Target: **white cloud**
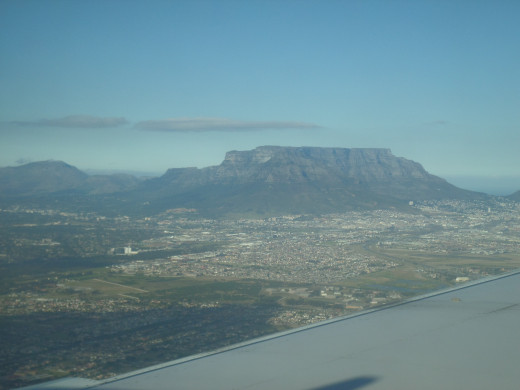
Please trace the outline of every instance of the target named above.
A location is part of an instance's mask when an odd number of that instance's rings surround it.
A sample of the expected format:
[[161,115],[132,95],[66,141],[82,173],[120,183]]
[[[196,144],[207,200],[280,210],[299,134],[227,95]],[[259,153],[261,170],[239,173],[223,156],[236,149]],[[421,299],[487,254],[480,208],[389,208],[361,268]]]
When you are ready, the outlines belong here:
[[282,130],[289,129],[313,129],[320,128],[320,126],[310,123],[290,121],[243,121],[221,118],[171,118],[162,120],[150,120],[137,123],[135,127],[139,129],[151,131],[184,132],[197,132],[220,131],[252,131],[278,129]]

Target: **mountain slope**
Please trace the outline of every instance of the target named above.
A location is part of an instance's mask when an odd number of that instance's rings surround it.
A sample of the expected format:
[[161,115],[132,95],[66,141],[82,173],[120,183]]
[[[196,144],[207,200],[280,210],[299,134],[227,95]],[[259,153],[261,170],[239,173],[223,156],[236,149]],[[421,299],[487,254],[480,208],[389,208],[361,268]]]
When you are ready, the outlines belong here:
[[2,195],[11,195],[15,196],[34,195],[73,189],[79,187],[88,177],[88,175],[72,166],[60,161],[44,161],[40,162],[36,162],[16,167],[12,167],[0,168],[0,190]]
[[192,168],[169,169],[162,177],[143,182],[136,194],[149,200],[151,205],[159,209],[183,207],[195,208],[208,215],[238,214],[323,213],[377,207],[406,207],[409,201],[446,198],[461,199],[481,198],[485,195],[460,189],[425,171],[421,165],[412,161],[396,157],[387,149],[350,149],[336,148],[263,146],[250,151],[228,151],[221,165],[202,169]]
[[506,197],[509,199],[517,202],[520,202],[520,190]]
[[95,175],[91,176],[72,166],[61,161],[44,161],[31,163],[16,167],[12,167],[0,168],[0,196],[36,196],[60,193],[66,191],[74,191],[78,196],[90,194],[105,194],[129,190],[137,185],[141,180],[129,175],[118,174],[114,175]]

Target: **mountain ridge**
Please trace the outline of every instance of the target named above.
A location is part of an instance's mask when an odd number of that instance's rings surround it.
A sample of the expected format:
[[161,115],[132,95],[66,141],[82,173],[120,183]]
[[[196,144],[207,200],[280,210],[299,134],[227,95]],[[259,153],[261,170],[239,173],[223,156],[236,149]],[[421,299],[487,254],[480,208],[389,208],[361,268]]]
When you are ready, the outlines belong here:
[[142,183],[134,193],[154,204],[161,204],[160,208],[176,205],[188,208],[195,208],[207,215],[239,214],[252,214],[263,215],[285,213],[327,213],[354,209],[390,207],[406,208],[410,201],[447,198],[460,199],[484,199],[486,195],[457,188],[443,179],[428,173],[419,163],[400,157],[395,157],[389,149],[357,149],[335,148],[263,146],[247,151],[229,151],[221,165],[203,168],[172,168],[160,177]]
[[187,181],[196,184],[211,182],[231,182],[235,183],[258,182],[273,183],[278,182],[291,183],[315,181],[324,182],[344,182],[348,180],[361,181],[380,180],[403,177],[426,178],[430,176],[421,165],[410,160],[393,156],[389,149],[374,149],[370,148],[362,149],[263,146],[249,151],[228,151],[221,165],[202,168],[171,168],[162,176],[158,180],[178,183]]
[[227,152],[221,164],[203,168],[170,168],[162,176],[140,180],[129,175],[89,175],[63,162],[44,162],[12,168],[0,168],[0,196],[51,197],[60,193],[73,194],[76,202],[93,204],[97,200],[110,203],[114,210],[131,210],[144,213],[155,213],[170,209],[183,208],[196,209],[200,214],[210,216],[328,213],[356,209],[386,208],[391,207],[406,208],[411,201],[439,199],[486,199],[487,195],[458,188],[441,178],[430,174],[417,162],[394,156],[389,149],[261,146],[251,150]]

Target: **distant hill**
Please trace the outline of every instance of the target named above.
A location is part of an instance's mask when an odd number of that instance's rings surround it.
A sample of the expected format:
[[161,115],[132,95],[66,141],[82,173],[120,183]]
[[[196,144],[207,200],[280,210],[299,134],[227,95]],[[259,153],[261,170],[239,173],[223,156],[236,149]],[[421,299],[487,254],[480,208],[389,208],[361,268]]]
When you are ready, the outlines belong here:
[[520,202],[520,190],[516,192],[506,197],[509,199],[517,202]]
[[264,216],[286,214],[319,214],[359,209],[389,208],[407,208],[410,201],[438,199],[486,199],[486,195],[457,188],[444,180],[426,172],[420,164],[394,155],[387,149],[360,149],[262,146],[250,151],[229,151],[220,165],[204,168],[171,168],[161,177],[141,180],[129,175],[90,175],[62,162],[48,161],[11,168],[0,168],[0,197],[21,196],[31,198],[38,196],[48,202],[60,195],[62,204],[70,203],[76,207],[148,214],[179,208],[195,209],[203,216]]
[[0,168],[0,191],[2,195],[13,195],[17,196],[34,195],[72,189],[80,186],[88,177],[88,175],[72,166],[60,161],[45,161],[41,162],[35,162],[16,167],[12,167]]
[[35,162],[15,167],[0,168],[0,196],[39,196],[74,191],[79,195],[98,194],[102,194],[124,191],[136,186],[140,180],[130,175],[96,175],[90,176],[78,169],[61,161],[44,161],[40,162]]

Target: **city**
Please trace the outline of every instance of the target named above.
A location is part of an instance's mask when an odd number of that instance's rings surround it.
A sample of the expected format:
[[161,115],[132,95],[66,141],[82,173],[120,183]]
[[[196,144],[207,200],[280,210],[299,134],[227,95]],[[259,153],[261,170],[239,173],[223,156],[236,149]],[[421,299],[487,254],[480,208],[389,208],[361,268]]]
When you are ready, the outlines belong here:
[[496,197],[492,202],[470,201],[429,201],[414,204],[412,212],[389,210],[358,211],[320,216],[292,215],[261,219],[216,220],[197,217],[196,210],[176,209],[144,218],[108,217],[94,213],[68,213],[50,209],[8,208],[1,210],[3,287],[0,299],[1,330],[4,350],[2,380],[7,388],[70,375],[99,379],[159,362],[175,359],[283,330],[297,327],[366,309],[392,304],[413,296],[520,267],[520,208],[517,203]]

